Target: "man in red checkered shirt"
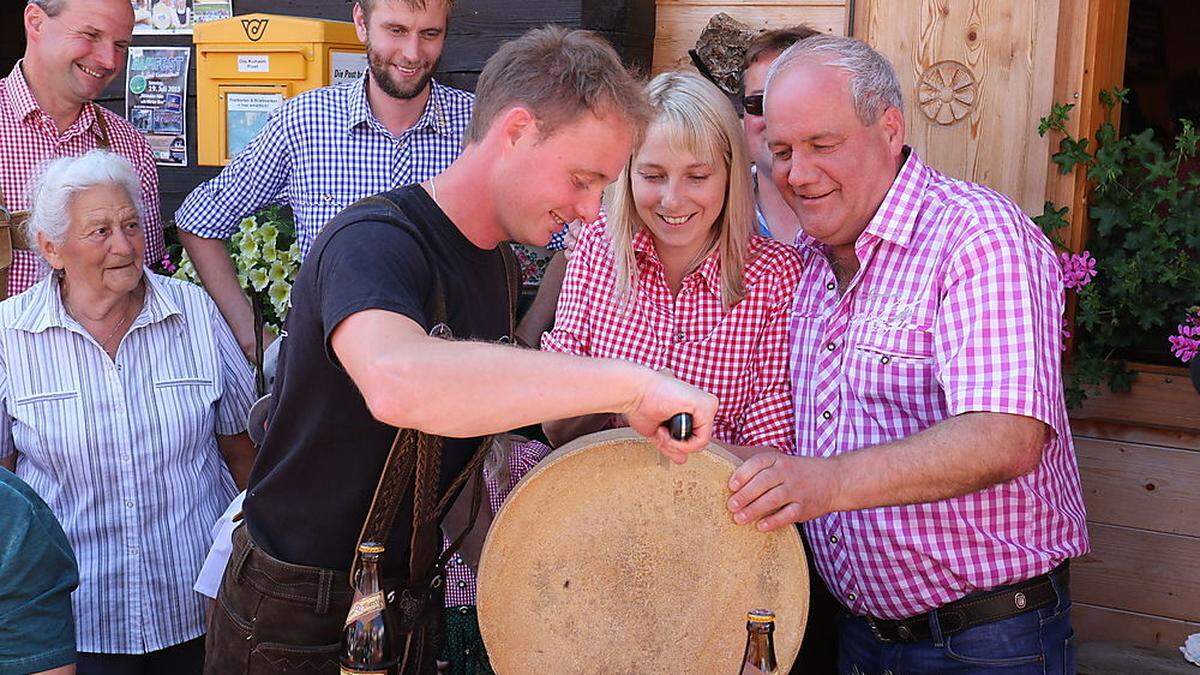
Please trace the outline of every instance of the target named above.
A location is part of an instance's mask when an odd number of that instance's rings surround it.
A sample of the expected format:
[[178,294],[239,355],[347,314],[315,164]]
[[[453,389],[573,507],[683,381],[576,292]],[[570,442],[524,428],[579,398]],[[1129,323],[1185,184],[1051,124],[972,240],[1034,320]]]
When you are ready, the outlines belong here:
[[[145,210],[146,261],[161,261],[164,251],[156,168],[147,142],[125,119],[93,103],[123,69],[135,19],[129,0],[29,0],[23,15],[27,45],[24,57],[0,83],[0,200],[8,211],[18,213],[29,209],[26,187],[42,164],[57,157],[80,155],[98,147],[106,147],[129,160],[138,171]],[[15,250],[7,288],[9,296],[22,292],[50,270],[36,252]]]
[[846,611],[838,620],[839,668],[842,673],[1073,672],[1067,561],[1088,552],[1085,514],[1061,382],[1062,281],[1054,249],[1045,236],[1011,200],[983,186],[951,178],[926,165],[906,143],[901,90],[894,71],[885,58],[858,39],[816,35],[791,46],[772,66],[766,82],[766,134],[774,181],[801,223],[798,245],[804,264],[791,320],[796,456],[761,454],[748,459],[732,476],[730,506],[736,521],[767,530],[801,521],[813,547],[816,567]]

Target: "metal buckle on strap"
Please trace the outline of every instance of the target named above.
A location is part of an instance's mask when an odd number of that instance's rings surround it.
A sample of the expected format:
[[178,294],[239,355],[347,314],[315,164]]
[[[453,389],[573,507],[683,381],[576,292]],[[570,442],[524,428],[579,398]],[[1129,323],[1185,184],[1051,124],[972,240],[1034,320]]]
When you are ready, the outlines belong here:
[[893,641],[889,638],[884,636],[881,632],[874,618],[868,615],[865,618],[875,638],[882,642],[889,643]]
[[4,224],[8,224],[12,222],[12,212],[10,211],[2,205],[0,205],[0,221]]

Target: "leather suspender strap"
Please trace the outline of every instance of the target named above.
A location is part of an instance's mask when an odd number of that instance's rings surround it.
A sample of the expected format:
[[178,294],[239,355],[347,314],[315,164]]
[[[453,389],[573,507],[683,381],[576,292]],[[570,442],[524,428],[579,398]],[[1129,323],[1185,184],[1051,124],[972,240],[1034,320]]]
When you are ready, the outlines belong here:
[[96,122],[100,129],[101,136],[98,142],[98,149],[111,150],[110,130],[102,109],[98,104],[91,102]]
[[[442,540],[436,531],[451,504],[451,497],[457,493],[468,478],[479,470],[491,444],[491,438],[485,438],[445,495],[437,496],[441,458],[441,438],[409,429],[399,429],[393,441],[357,542],[374,541],[386,546],[398,508],[412,488],[414,505],[410,549],[409,579],[413,582],[428,583],[437,575],[433,571]],[[509,339],[515,332],[515,307],[519,281],[516,262],[510,248],[504,243],[501,252],[508,288]],[[445,288],[435,266],[433,270],[432,325],[445,324],[447,319]],[[421,232],[403,220],[398,219],[396,225],[403,227],[428,251]],[[398,210],[396,203],[386,195],[378,195],[367,200],[379,203],[390,211]],[[353,584],[358,572],[357,545],[349,578]],[[472,525],[480,496],[475,494],[471,519]],[[461,535],[449,551],[453,552],[461,542]]]

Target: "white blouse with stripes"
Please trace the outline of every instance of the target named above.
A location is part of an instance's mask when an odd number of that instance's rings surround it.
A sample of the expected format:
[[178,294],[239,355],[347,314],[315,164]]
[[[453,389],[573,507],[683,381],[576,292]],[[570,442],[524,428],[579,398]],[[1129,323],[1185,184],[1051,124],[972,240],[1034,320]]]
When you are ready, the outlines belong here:
[[73,598],[78,651],[137,654],[166,648],[204,634],[204,604],[191,587],[211,543],[210,528],[236,492],[215,437],[243,432],[253,395],[251,368],[215,305],[200,287],[148,272],[145,305],[120,344],[114,361],[64,308],[54,275],[0,305],[0,458],[18,452],[16,473],[37,491],[59,519],[78,558],[81,583]]

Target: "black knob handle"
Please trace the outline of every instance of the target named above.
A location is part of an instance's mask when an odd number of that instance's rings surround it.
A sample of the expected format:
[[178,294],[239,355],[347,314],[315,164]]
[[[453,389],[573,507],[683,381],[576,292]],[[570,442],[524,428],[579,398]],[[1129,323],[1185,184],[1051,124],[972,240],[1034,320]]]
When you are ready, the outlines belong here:
[[687,413],[678,413],[670,418],[667,424],[670,435],[673,439],[683,441],[689,439],[693,434],[693,418],[691,414]]

